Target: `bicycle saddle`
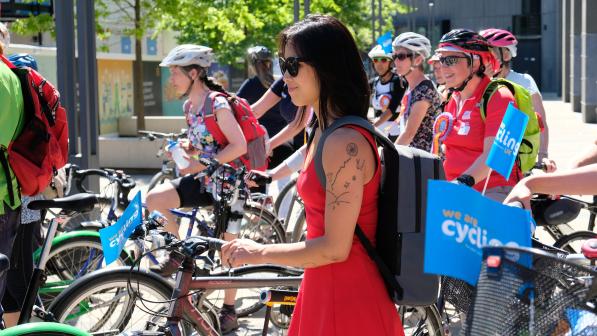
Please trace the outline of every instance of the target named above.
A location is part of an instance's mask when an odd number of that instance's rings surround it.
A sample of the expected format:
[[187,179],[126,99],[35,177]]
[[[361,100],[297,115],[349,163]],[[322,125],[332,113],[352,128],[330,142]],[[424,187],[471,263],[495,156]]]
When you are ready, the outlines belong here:
[[581,250],[584,256],[588,259],[593,260],[597,259],[597,239],[589,239],[582,244]]
[[538,197],[531,199],[531,206],[533,218],[538,226],[557,225],[567,223],[575,219],[579,215],[582,205],[579,203],[567,198],[552,199],[544,195],[539,195]]
[[33,201],[28,204],[28,208],[32,210],[39,210],[51,208],[58,208],[66,210],[83,212],[87,211],[91,211],[98,202],[97,196],[94,194],[82,193],[72,195],[70,196],[61,198],[57,198],[50,200],[37,200]]

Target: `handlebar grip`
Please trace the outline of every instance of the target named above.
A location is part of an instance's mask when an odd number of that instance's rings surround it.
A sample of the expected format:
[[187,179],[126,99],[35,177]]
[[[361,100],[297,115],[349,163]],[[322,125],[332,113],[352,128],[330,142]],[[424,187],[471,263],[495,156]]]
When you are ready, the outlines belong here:
[[298,295],[298,291],[294,290],[288,290],[270,289],[268,290],[262,290],[260,294],[260,302],[265,304],[272,305],[276,304],[285,305],[295,305]]

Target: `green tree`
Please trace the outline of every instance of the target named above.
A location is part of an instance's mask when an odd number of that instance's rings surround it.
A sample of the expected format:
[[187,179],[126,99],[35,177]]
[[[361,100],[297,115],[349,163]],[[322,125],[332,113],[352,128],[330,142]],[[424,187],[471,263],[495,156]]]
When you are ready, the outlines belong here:
[[[292,23],[294,0],[156,0],[156,10],[152,12],[155,22],[159,22],[156,30],[170,30],[179,32],[178,42],[202,44],[213,48],[221,63],[237,66],[241,64],[247,48],[254,45],[263,45],[276,50],[276,38],[280,31]],[[371,18],[371,0],[312,0],[310,4],[310,13],[323,13],[333,15],[345,23],[352,31],[360,48],[364,50],[372,45]],[[393,31],[392,15],[407,9],[395,0],[381,0],[384,23],[382,31]],[[379,0],[375,0],[377,12]]]

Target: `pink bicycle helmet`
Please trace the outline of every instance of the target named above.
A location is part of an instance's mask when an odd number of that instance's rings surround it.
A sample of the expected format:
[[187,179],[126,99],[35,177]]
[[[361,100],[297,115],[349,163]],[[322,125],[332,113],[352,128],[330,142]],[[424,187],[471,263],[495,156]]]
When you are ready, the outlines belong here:
[[510,32],[506,30],[494,28],[491,28],[480,31],[480,35],[482,35],[489,42],[491,46],[496,47],[504,47],[509,49],[512,57],[516,57],[516,46],[518,42],[514,35]]

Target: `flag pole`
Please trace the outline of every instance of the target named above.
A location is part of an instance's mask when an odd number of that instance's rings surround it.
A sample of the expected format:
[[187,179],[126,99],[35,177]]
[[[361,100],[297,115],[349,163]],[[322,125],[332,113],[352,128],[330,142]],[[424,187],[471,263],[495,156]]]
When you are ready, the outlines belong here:
[[483,187],[482,195],[485,196],[486,191],[490,177],[490,176],[492,172],[492,168],[490,168],[487,176],[485,180],[484,189]]

